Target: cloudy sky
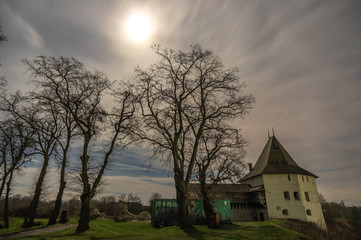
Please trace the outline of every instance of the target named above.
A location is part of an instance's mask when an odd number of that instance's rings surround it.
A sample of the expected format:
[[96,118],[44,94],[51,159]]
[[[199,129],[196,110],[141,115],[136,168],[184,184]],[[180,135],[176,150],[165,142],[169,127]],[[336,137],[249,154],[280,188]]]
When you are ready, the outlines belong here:
[[[154,42],[170,48],[186,50],[190,44],[197,43],[219,55],[227,67],[239,67],[240,77],[247,85],[246,93],[255,95],[256,103],[250,115],[236,123],[250,143],[245,161],[255,163],[267,139],[267,130],[274,127],[276,136],[299,165],[319,176],[317,189],[330,201],[343,201],[350,205],[361,205],[361,11],[361,2],[357,0],[332,1],[250,1],[211,0],[201,1],[122,1],[108,0],[98,1],[80,0],[76,1],[34,0],[1,0],[0,5],[0,24],[8,40],[0,44],[1,75],[5,75],[11,91],[30,88],[24,66],[20,60],[24,58],[31,59],[39,55],[52,56],[72,56],[83,62],[88,69],[97,69],[103,71],[112,79],[130,79],[136,65],[145,67],[157,60],[149,47]],[[168,177],[169,171],[156,162],[149,168],[142,151],[130,150],[116,157],[106,177],[107,183],[104,187],[104,193],[116,194],[133,192],[141,196],[145,202],[152,192],[158,192],[167,197],[174,197],[172,178]],[[127,32],[127,22],[135,14],[146,16],[151,26],[150,36],[143,41],[135,41]],[[26,179],[38,170],[33,167],[27,169],[24,176],[18,180],[16,189],[24,191]],[[55,185],[55,173],[47,178],[50,185]]]

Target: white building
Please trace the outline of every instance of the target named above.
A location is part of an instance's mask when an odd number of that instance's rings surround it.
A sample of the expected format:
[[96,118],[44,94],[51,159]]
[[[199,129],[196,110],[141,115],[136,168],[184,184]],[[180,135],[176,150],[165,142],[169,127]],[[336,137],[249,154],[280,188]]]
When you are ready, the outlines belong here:
[[[222,198],[226,197],[230,198],[232,215],[232,221],[261,221],[269,219],[297,219],[302,221],[313,222],[320,227],[325,229],[326,227],[320,203],[315,179],[317,176],[306,170],[298,166],[289,154],[274,136],[268,138],[268,140],[254,167],[250,166],[250,172],[241,179],[239,184],[226,184],[210,187],[211,198]],[[198,184],[190,184],[189,191],[196,198],[200,197]]]

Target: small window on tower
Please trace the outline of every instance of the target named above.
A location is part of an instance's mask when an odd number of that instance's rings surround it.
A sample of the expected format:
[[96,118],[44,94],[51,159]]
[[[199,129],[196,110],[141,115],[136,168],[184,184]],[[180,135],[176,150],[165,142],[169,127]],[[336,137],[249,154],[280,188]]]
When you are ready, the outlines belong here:
[[284,194],[284,196],[286,200],[290,200],[290,195],[288,191],[285,191]]
[[309,217],[310,216],[312,215],[311,211],[312,210],[308,209],[307,208],[306,213]]
[[289,182],[291,179],[289,174],[288,177]]
[[310,200],[308,192],[305,192],[305,195],[306,201],[310,202]]
[[288,210],[287,209],[283,209],[282,211],[283,215],[288,216]]
[[304,176],[302,176],[302,180],[304,183]]
[[294,196],[295,200],[300,200],[299,195],[299,193],[298,192],[294,192]]

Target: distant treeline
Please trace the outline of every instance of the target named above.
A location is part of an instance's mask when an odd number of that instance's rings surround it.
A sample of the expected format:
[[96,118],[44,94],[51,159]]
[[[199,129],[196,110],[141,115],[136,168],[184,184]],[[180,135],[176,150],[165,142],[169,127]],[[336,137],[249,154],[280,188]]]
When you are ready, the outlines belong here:
[[[99,212],[103,213],[108,216],[115,216],[116,210],[120,202],[125,202],[127,205],[129,213],[138,214],[144,211],[150,211],[150,206],[143,206],[141,199],[135,194],[130,193],[128,194],[122,194],[116,197],[116,196],[109,195],[94,199],[91,202],[91,207],[99,210]],[[24,217],[25,211],[32,199],[32,196],[25,196],[17,194],[9,198],[9,212],[10,217]],[[66,210],[68,216],[78,217],[81,207],[81,201],[76,197],[67,200],[62,202],[62,210]],[[37,214],[37,218],[48,218],[50,215],[56,201],[50,201],[40,200],[38,209]],[[0,201],[0,217],[2,217],[3,209],[3,198]]]
[[323,208],[324,217],[326,221],[329,220],[333,219],[342,218],[356,221],[361,223],[361,206],[346,206],[342,200],[340,203],[333,202],[329,202],[321,195],[320,194],[320,199],[322,210]]

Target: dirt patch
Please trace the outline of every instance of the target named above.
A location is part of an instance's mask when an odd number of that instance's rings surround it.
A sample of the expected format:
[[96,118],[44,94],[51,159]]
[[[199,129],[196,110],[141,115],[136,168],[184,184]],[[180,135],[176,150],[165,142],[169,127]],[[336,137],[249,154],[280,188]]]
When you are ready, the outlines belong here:
[[76,226],[75,224],[70,224],[68,225],[63,225],[48,227],[35,229],[22,231],[22,232],[12,234],[4,236],[1,236],[0,239],[19,238],[37,235],[58,231]]

